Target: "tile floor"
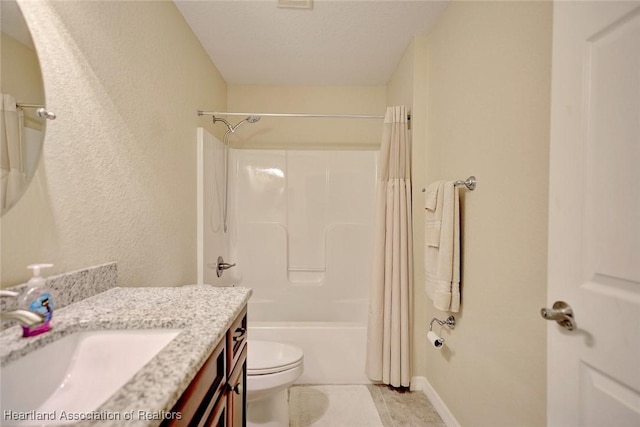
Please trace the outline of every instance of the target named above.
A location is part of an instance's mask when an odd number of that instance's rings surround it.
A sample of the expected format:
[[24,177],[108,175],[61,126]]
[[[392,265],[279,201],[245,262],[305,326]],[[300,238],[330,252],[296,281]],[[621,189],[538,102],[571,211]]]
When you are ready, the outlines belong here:
[[[445,427],[445,424],[424,393],[419,391],[413,392],[394,389],[383,385],[368,385],[359,387],[366,387],[375,406],[369,405],[370,411],[376,409],[383,427]],[[289,408],[292,412],[292,423],[295,427],[318,426],[343,427],[353,427],[354,420],[348,421],[347,419],[355,414],[345,414],[339,417],[344,419],[344,423],[340,424],[328,413],[318,412],[318,408],[320,397],[327,401],[327,397],[320,396],[312,401],[307,400],[304,404],[314,406],[307,408]],[[349,386],[331,386],[326,388],[322,388],[324,392],[343,396]],[[362,420],[369,418],[364,414],[359,414],[356,418]],[[295,399],[295,403],[290,400],[290,403],[298,405],[305,400]],[[310,393],[314,392],[319,393],[314,389],[318,386],[308,386]],[[304,390],[298,389],[295,394],[309,394]],[[307,387],[301,385],[293,387]],[[302,413],[305,417],[299,417]],[[376,421],[376,425],[380,424]]]
[[423,392],[419,391],[414,392],[397,390],[384,385],[366,385],[374,401],[384,427],[445,427],[445,424],[431,403]]

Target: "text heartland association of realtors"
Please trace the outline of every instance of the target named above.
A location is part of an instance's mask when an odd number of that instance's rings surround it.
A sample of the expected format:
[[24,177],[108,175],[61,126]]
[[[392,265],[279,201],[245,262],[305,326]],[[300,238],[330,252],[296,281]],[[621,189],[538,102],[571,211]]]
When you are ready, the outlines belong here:
[[3,420],[6,421],[120,421],[143,420],[149,421],[154,420],[179,420],[183,418],[181,412],[155,411],[134,410],[123,412],[101,411],[78,412],[64,411],[23,411],[3,410]]

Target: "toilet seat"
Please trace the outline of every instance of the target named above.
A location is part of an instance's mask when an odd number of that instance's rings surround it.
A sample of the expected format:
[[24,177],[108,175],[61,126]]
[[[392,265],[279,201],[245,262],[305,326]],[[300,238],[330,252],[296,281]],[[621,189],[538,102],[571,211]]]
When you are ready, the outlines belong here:
[[247,362],[247,376],[273,374],[296,368],[297,366],[301,365],[303,357],[303,351],[299,348],[292,345],[281,343],[249,340],[248,343],[249,348]]

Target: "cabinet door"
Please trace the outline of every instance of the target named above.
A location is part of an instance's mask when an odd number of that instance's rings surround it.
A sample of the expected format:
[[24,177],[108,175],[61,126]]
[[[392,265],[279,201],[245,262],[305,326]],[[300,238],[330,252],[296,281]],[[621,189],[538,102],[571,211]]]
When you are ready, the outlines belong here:
[[179,420],[169,420],[162,425],[176,427],[191,425],[198,425],[202,420],[206,420],[211,412],[215,403],[219,396],[223,395],[226,388],[227,352],[226,341],[223,339],[212,353],[189,386],[175,405],[173,411],[180,412],[183,417]]
[[247,309],[245,307],[232,324],[228,331],[227,336],[228,358],[228,364],[227,364],[229,372],[231,372],[239,361],[239,358],[247,340]]
[[228,401],[224,395],[218,401],[206,421],[200,424],[199,426],[210,427],[225,427],[229,426],[228,421],[229,417],[228,412]]
[[228,427],[246,427],[246,371],[247,347],[246,343],[239,355],[238,360],[233,371],[230,373],[228,384]]

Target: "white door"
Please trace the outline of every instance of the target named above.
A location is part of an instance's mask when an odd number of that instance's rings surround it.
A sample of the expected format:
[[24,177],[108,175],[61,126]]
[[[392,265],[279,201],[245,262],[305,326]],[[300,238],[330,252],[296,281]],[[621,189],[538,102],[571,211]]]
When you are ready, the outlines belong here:
[[561,1],[554,4],[550,186],[548,307],[560,299],[572,307],[577,328],[569,332],[552,320],[548,324],[548,426],[640,426],[640,2],[575,2]]

